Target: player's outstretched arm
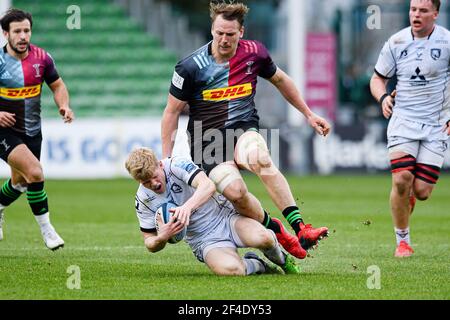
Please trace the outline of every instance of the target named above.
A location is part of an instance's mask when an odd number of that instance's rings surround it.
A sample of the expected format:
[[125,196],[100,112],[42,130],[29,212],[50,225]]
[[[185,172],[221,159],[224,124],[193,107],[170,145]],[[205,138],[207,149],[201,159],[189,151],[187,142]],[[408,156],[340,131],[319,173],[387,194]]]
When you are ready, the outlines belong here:
[[173,95],[169,94],[167,104],[162,117],[161,126],[162,150],[162,158],[166,158],[171,156],[175,140],[176,135],[176,131],[178,127],[179,116],[183,110],[187,103],[176,98]]
[[319,134],[325,136],[329,134],[331,130],[331,125],[323,118],[319,116],[312,112],[303,99],[293,80],[282,70],[278,67],[276,73],[269,80],[280,92],[288,102],[292,105],[303,114],[308,121],[309,125]]
[[386,87],[388,80],[379,76],[378,74],[374,73],[371,79],[370,84],[370,89],[373,96],[380,104],[382,109],[383,116],[388,119],[392,116],[395,99],[395,93],[390,95],[387,92]]
[[144,242],[146,247],[150,252],[155,253],[162,250],[165,246],[170,238],[182,231],[184,227],[182,223],[178,221],[175,221],[175,217],[172,216],[167,224],[163,223],[161,216],[157,216],[158,221],[159,229],[158,233],[154,232],[155,233],[150,233],[142,232],[144,238]]
[[53,93],[54,99],[58,107],[60,115],[61,115],[65,123],[71,123],[75,118],[74,114],[69,105],[69,94],[67,89],[62,79],[60,77],[59,79],[50,84],[49,86]]
[[203,171],[197,174],[193,180],[191,184],[196,190],[189,200],[185,202],[185,204],[175,209],[174,217],[179,221],[185,226],[189,225],[189,219],[192,212],[207,202],[214,194],[216,190],[215,184],[207,176]]

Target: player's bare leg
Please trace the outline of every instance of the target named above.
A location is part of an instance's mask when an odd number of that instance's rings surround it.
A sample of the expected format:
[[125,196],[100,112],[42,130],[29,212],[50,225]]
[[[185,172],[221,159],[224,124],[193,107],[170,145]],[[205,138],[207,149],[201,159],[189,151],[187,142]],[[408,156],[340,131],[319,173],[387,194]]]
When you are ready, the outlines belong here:
[[244,165],[247,169],[256,174],[264,185],[268,193],[272,200],[294,230],[303,249],[307,250],[319,243],[317,242],[328,235],[328,228],[324,227],[318,228],[314,228],[310,225],[305,225],[301,216],[300,211],[296,204],[289,185],[286,179],[274,164],[268,151],[260,148],[252,151],[248,153],[248,163]]
[[268,228],[274,231],[280,244],[284,247],[283,248],[295,257],[302,259],[306,257],[307,253],[301,246],[297,238],[285,230],[281,222],[270,217],[268,213],[264,211],[261,204],[257,198],[249,192],[241,176],[237,167],[234,163],[223,163],[212,170],[209,175],[210,179],[215,182],[217,190],[223,194],[228,200],[232,202],[237,212],[247,217],[254,219]]
[[[8,163],[14,171],[19,182],[25,180],[28,186],[27,191],[27,198],[36,220],[39,224],[44,241],[45,244],[49,249],[54,250],[64,246],[64,242],[61,237],[57,234],[53,226],[51,225],[49,216],[47,195],[44,190],[44,177],[41,165],[39,161],[28,148],[28,147],[22,144],[16,147],[8,156]],[[18,178],[19,174],[22,178]]]
[[[244,246],[249,247],[257,248],[262,251],[265,257],[275,264],[281,267],[286,274],[298,274],[300,271],[293,258],[282,251],[278,243],[275,233],[271,230],[265,228],[252,219],[245,217],[239,217],[234,220],[232,228],[244,245]],[[249,253],[244,257],[250,259],[255,259],[261,261],[265,266],[268,272],[273,273],[277,273],[275,268],[266,263],[254,253]]]
[[396,236],[397,247],[395,253],[395,257],[407,257],[413,254],[413,250],[410,246],[409,219],[411,215],[412,209],[410,202],[410,196],[413,189],[414,177],[412,170],[407,164],[412,160],[406,157],[409,155],[402,153],[393,153],[391,156],[391,162],[395,165],[401,166],[399,168],[393,169],[392,176],[392,187],[390,197],[391,212]]
[[230,201],[231,201],[237,212],[243,215],[258,221],[258,222],[262,223],[264,218],[264,211],[260,202],[254,195],[249,192],[245,183],[242,179],[239,179],[234,181],[227,186],[223,192],[223,195]]

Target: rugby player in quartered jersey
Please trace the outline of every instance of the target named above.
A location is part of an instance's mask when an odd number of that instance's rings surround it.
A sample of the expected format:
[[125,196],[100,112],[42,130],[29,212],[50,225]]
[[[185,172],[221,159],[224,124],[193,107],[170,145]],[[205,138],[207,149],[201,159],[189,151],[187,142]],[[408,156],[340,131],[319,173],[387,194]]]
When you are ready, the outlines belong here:
[[[163,157],[171,156],[174,143],[173,137],[178,125],[178,119],[185,106],[189,105],[189,117],[188,130],[192,160],[202,168],[215,183],[218,191],[233,203],[238,212],[257,220],[275,232],[279,241],[286,250],[298,258],[303,258],[307,255],[306,250],[317,244],[318,240],[327,234],[327,228],[315,229],[309,226],[305,226],[287,181],[272,161],[266,142],[259,132],[259,119],[254,100],[256,94],[257,78],[259,76],[271,82],[291,105],[303,114],[312,128],[319,134],[325,136],[330,132],[330,126],[326,120],[313,113],[304,101],[291,78],[275,65],[263,44],[257,41],[243,39],[244,33],[244,19],[249,7],[241,3],[212,3],[210,7],[212,41],[179,62],[175,67],[166,108],[164,112],[161,126]],[[247,170],[258,175],[274,203],[287,219],[298,237],[287,233],[280,221],[273,220],[264,211],[260,203],[247,189],[239,170]]]
[[64,83],[56,70],[53,60],[46,51],[30,43],[33,22],[31,14],[17,9],[9,9],[0,21],[7,44],[0,52],[0,157],[11,167],[11,179],[5,182],[0,191],[0,240],[3,240],[3,217],[5,208],[15,201],[22,193],[26,191],[29,204],[40,227],[44,242],[49,249],[54,250],[64,246],[64,241],[56,232],[50,222],[47,195],[44,189],[44,176],[40,161],[40,156],[42,140],[41,127],[41,108],[40,101],[42,85],[45,81],[52,91],[61,116],[65,122],[72,122],[74,115],[69,105],[69,95]]
[[42,85],[44,81],[49,85],[60,78],[54,64],[54,61],[46,51],[34,45],[30,44],[28,50],[28,54],[24,59],[20,60],[15,57],[8,54],[6,45],[0,53],[0,111],[5,111],[15,115],[15,122],[11,129],[15,132],[29,136],[34,136],[40,132],[41,128],[41,95]]
[[259,120],[254,100],[256,94],[257,76],[269,79],[274,75],[277,69],[266,48],[260,42],[247,40],[240,40],[235,55],[226,63],[217,63],[212,54],[212,41],[181,61],[176,65],[170,92],[175,98],[188,102],[190,109],[190,116],[188,130],[192,137],[194,136],[194,122],[201,123],[203,131],[210,129],[221,129],[229,127],[239,122],[253,122],[257,124]]
[[[382,112],[385,118],[390,119],[387,132],[389,154],[392,170],[392,186],[390,199],[391,211],[394,223],[397,246],[394,257],[410,257],[414,251],[411,246],[409,231],[409,220],[415,206],[416,199],[423,201],[429,198],[439,178],[441,168],[444,162],[444,155],[447,149],[450,130],[450,32],[443,27],[435,24],[438,17],[440,5],[440,0],[411,0],[409,13],[411,26],[400,31],[391,36],[382,49],[371,80],[370,87],[373,96],[380,103]],[[394,75],[397,79],[396,89],[393,94],[386,93],[386,84]]]

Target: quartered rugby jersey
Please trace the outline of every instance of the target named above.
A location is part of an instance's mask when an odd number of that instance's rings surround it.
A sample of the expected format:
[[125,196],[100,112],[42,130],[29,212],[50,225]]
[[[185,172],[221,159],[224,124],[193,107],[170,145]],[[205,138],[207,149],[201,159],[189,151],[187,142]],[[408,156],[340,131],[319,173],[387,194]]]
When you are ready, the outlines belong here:
[[393,111],[394,115],[408,120],[431,125],[442,125],[450,119],[450,31],[440,26],[436,26],[430,37],[419,39],[415,38],[410,27],[406,28],[395,34],[387,41],[382,50],[375,68],[377,74],[385,78],[390,78],[396,75],[398,80],[397,85],[397,94]]
[[212,55],[212,41],[178,63],[175,68],[170,91],[173,96],[182,101],[187,101],[190,107],[190,118],[188,129],[192,135],[194,121],[202,121],[202,131],[213,128],[219,129],[229,127],[238,122],[259,121],[254,101],[258,76],[268,79],[274,75],[277,69],[264,45],[256,41],[240,40],[238,46],[236,54],[229,62],[221,64],[217,63]]
[[19,60],[7,53],[6,45],[0,53],[0,111],[5,111],[15,114],[16,123],[11,129],[15,131],[29,136],[33,136],[39,133],[41,128],[41,107],[40,103],[42,83],[50,84],[57,80],[59,77],[52,58],[45,50],[33,45],[29,45],[29,55],[24,60]]

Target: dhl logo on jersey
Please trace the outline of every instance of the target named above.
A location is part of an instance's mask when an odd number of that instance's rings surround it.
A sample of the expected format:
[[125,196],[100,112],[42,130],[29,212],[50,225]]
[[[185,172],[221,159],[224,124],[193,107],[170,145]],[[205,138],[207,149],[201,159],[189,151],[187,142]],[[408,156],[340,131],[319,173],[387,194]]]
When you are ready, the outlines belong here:
[[203,91],[203,99],[206,101],[212,101],[231,100],[240,98],[251,95],[253,90],[251,83],[246,83],[246,84],[234,86],[230,87],[207,90]]
[[35,85],[37,86],[33,86],[18,88],[0,88],[0,97],[2,97],[8,99],[22,99],[31,98],[37,96],[41,93],[41,85]]

